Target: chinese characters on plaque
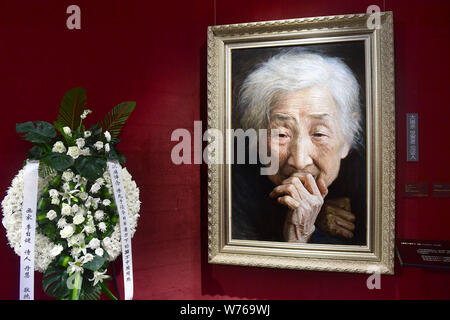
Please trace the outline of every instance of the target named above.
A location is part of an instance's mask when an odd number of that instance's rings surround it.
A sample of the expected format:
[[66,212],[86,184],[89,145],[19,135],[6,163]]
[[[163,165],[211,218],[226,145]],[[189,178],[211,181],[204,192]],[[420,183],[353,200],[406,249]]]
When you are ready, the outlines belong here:
[[122,180],[121,173],[122,167],[116,162],[108,161],[108,167],[112,182],[115,200],[119,215],[121,236],[124,276],[125,298],[127,300],[131,300],[133,295],[133,273],[132,260],[131,239],[130,228],[128,218],[128,208],[125,195],[125,192]]

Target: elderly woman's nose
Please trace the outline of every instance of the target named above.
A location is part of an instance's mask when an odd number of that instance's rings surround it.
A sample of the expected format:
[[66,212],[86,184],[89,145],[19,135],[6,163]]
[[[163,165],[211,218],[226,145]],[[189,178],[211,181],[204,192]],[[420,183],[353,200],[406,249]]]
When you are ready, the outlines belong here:
[[290,147],[290,156],[288,160],[289,164],[299,170],[303,169],[314,163],[312,157],[313,147],[313,143],[309,137],[298,137]]

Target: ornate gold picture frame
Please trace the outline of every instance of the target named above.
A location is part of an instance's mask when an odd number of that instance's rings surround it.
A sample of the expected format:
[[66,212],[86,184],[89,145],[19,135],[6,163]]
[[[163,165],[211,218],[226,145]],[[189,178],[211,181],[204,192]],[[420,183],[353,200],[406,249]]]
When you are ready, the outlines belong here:
[[[210,162],[208,166],[208,257],[209,263],[278,268],[349,272],[394,274],[395,179],[395,116],[394,93],[393,17],[391,12],[380,12],[378,25],[368,24],[369,14],[344,15],[216,26],[208,27],[208,128],[223,132],[223,139],[212,138],[223,154],[223,162]],[[320,190],[310,188],[301,180],[311,194],[320,192],[323,200],[318,207],[320,211],[305,236],[289,236],[290,229],[303,232],[307,223],[292,221],[283,216],[284,225],[277,222],[278,216],[268,217],[272,214],[265,203],[271,193],[264,191],[261,180],[252,180],[251,174],[237,177],[234,156],[235,141],[230,129],[240,129],[240,123],[259,123],[242,118],[254,114],[261,105],[255,102],[250,113],[249,95],[257,95],[250,87],[259,81],[258,76],[278,88],[283,80],[276,79],[283,69],[276,62],[290,60],[322,63],[325,76],[318,76],[309,66],[298,70],[311,70],[312,84],[327,80],[342,72],[352,74],[357,83],[360,128],[359,142],[352,146],[351,151],[341,156],[340,168],[332,178],[328,177],[327,191],[322,192],[318,177],[330,175],[332,165],[323,162],[323,155],[311,155],[310,171]],[[272,112],[298,105],[294,117],[300,125],[292,130],[300,132],[305,126],[305,142],[299,142],[301,133],[281,133],[276,139],[288,139],[287,146],[295,142],[299,144],[289,149],[318,150],[329,141],[334,141],[336,131],[314,132],[302,109],[308,102],[308,89],[301,97],[277,93],[269,98],[266,128],[272,128]],[[331,190],[341,197],[344,189],[352,190],[351,207],[335,205],[331,196]],[[292,173],[295,161],[283,160],[280,152],[280,181],[293,181],[282,174],[281,170]],[[330,104],[336,106],[339,119],[343,118],[340,100],[331,93]],[[342,78],[328,87],[341,85],[352,81]],[[356,162],[343,163],[353,155],[358,155]],[[210,145],[207,151],[214,156],[219,152]],[[326,218],[328,214],[337,212],[342,218]],[[255,178],[277,181],[277,173],[272,177]],[[338,94],[352,89],[333,88]],[[286,182],[275,183],[270,188],[279,187]],[[275,234],[285,235],[284,240],[279,240]],[[265,198],[258,199],[258,189]],[[326,227],[335,223],[336,228]],[[324,237],[314,236],[320,232]],[[278,199],[278,205],[284,200]]]

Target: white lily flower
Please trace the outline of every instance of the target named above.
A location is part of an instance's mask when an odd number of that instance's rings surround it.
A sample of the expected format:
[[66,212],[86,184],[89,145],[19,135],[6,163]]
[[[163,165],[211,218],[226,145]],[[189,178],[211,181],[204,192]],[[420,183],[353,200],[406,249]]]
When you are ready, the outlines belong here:
[[94,287],[98,282],[102,283],[104,279],[108,279],[109,277],[110,276],[106,275],[105,274],[107,270],[102,271],[104,272],[96,271],[94,271],[94,275],[92,279],[88,279],[91,281],[94,281]]
[[78,258],[75,258],[75,261],[71,262],[69,262],[69,267],[67,268],[67,272],[70,274],[77,272],[83,273],[84,271],[85,270],[81,267],[82,263],[82,260]]
[[92,110],[87,109],[86,108],[80,117],[81,119],[85,119],[86,118],[88,114],[92,113]]
[[109,131],[105,131],[104,134],[107,141],[110,142],[111,140],[111,133],[110,135]]

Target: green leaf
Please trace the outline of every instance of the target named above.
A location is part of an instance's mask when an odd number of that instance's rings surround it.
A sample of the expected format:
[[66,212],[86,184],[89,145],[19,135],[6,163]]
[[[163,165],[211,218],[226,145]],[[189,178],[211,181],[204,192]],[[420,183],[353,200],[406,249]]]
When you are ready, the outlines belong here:
[[97,255],[91,261],[84,264],[83,267],[84,268],[92,271],[96,271],[102,267],[106,260],[102,257]]
[[28,152],[28,157],[29,159],[38,160],[42,158],[43,152],[42,148],[38,146],[33,146]]
[[83,285],[82,290],[80,297],[80,300],[99,300],[101,295],[102,289],[102,288],[98,282],[96,286],[93,286],[93,282],[91,281],[83,281]]
[[61,105],[58,113],[57,122],[59,127],[63,127],[67,126],[74,130],[80,125],[80,117],[85,109],[86,103],[86,90],[80,87],[76,87],[66,92],[61,102]]
[[106,169],[106,160],[102,158],[80,156],[75,162],[74,166],[80,175],[90,180],[94,180],[98,178],[103,175],[103,174]]
[[42,283],[43,289],[48,296],[53,297],[59,299],[67,298],[69,295],[69,289],[67,283],[68,275],[65,268],[60,268],[55,266],[51,264],[44,273]]
[[25,133],[22,138],[33,143],[38,144],[51,144],[52,140],[56,135],[55,129],[52,124],[42,121],[37,121],[33,122],[27,122],[19,124],[16,124],[16,131],[19,133]]
[[43,158],[42,159],[43,162],[53,169],[61,171],[66,169],[70,167],[74,164],[74,159],[70,156],[65,154],[52,152]]
[[16,124],[16,132],[19,133],[25,133],[29,131],[34,129],[34,127],[33,122],[29,121],[28,122],[20,123],[21,124]]
[[38,172],[39,170],[39,175],[41,178],[45,178],[51,175],[56,174],[56,170],[51,167],[44,161],[41,160],[40,162]]
[[103,130],[103,132],[108,131],[111,135],[112,138],[116,138],[120,132],[121,129],[124,125],[129,116],[134,109],[136,104],[134,101],[123,102],[116,106],[106,115],[104,120],[100,123]]

